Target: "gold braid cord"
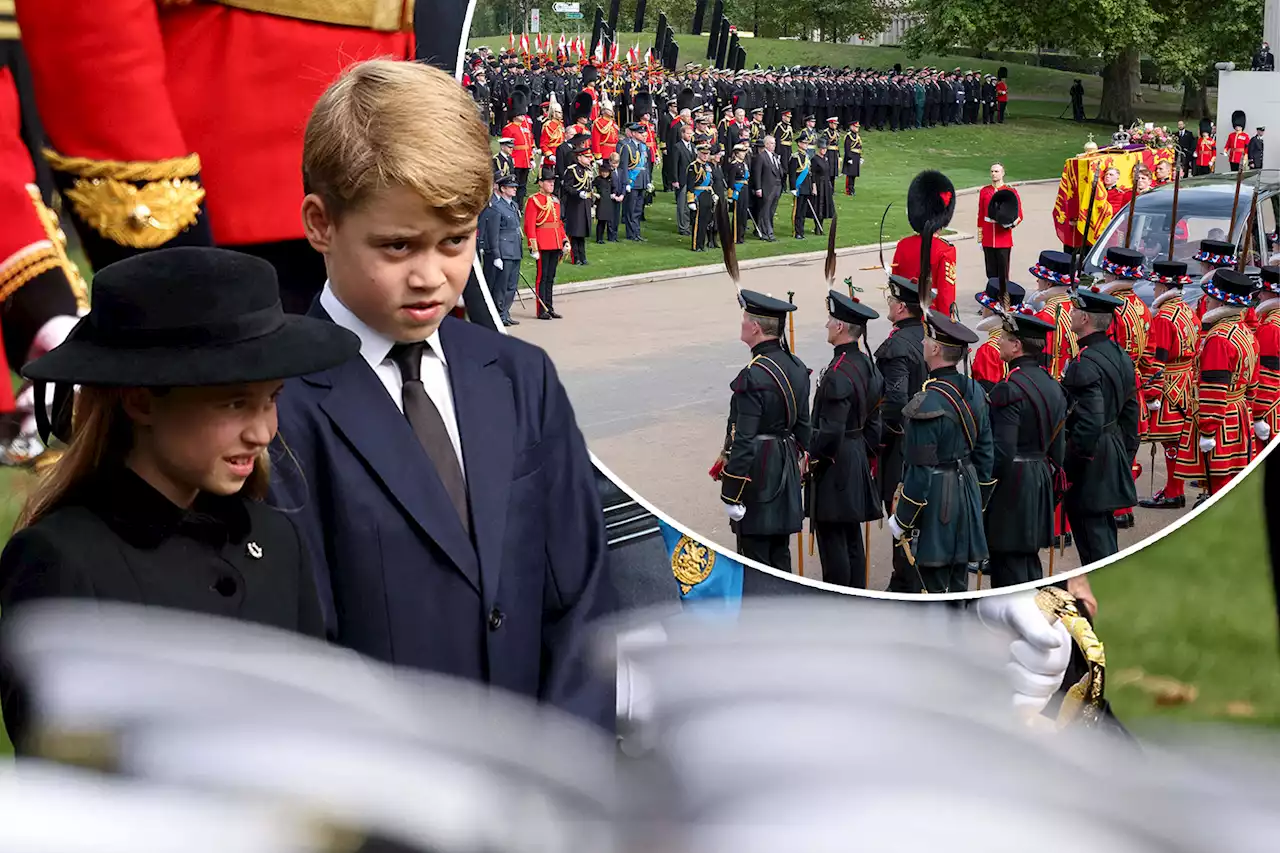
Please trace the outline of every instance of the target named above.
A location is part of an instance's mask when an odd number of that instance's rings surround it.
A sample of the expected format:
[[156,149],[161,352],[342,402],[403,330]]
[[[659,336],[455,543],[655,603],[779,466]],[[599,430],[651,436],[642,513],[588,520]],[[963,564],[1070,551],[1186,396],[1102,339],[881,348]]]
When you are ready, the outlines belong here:
[[1105,680],[1105,656],[1104,647],[1087,619],[1080,610],[1074,597],[1058,587],[1044,587],[1037,592],[1035,602],[1049,623],[1060,618],[1075,643],[1081,650],[1087,662],[1088,672],[1078,681],[1069,687],[1059,709],[1055,725],[1060,729],[1077,722],[1092,726],[1102,715]]
[[197,154],[167,160],[148,162],[124,162],[64,156],[45,148],[44,156],[54,170],[76,176],[73,185],[62,194],[72,203],[78,216],[105,239],[130,248],[149,249],[163,246],[197,221],[206,192],[195,177],[200,171],[200,160]]
[[47,239],[25,247],[0,263],[0,303],[5,300],[22,287],[43,273],[61,268],[75,297],[78,309],[87,310],[89,306],[88,286],[75,264],[71,262],[66,252],[67,238],[60,226],[57,215],[45,205],[39,189],[34,185],[27,185],[26,188]]

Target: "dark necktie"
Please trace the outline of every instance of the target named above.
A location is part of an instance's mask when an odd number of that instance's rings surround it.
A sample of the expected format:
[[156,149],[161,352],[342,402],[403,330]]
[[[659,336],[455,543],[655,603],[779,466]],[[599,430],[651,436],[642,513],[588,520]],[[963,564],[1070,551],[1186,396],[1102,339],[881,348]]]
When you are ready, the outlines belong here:
[[428,454],[458,513],[464,528],[469,531],[469,517],[467,505],[467,493],[460,463],[440,412],[426,391],[421,379],[421,361],[428,344],[424,341],[393,346],[389,357],[400,369],[402,380],[402,398],[404,413],[418,439]]

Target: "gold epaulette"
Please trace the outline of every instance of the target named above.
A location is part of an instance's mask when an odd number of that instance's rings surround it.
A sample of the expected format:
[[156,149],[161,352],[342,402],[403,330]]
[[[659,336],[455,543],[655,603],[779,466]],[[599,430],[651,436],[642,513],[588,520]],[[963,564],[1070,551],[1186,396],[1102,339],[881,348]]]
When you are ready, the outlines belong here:
[[130,248],[149,249],[163,246],[197,221],[206,192],[197,179],[202,164],[197,154],[165,160],[129,162],[65,156],[46,148],[43,154],[53,170],[75,177],[74,183],[62,194],[71,203],[77,215],[105,239]]

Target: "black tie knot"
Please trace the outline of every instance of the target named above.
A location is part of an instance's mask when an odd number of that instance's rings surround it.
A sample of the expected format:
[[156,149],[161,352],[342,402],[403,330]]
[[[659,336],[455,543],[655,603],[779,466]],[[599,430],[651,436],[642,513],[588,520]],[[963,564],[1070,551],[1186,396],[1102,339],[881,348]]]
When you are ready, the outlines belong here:
[[390,351],[389,357],[398,367],[401,373],[402,382],[421,381],[421,363],[427,344],[426,340],[417,342],[396,344]]

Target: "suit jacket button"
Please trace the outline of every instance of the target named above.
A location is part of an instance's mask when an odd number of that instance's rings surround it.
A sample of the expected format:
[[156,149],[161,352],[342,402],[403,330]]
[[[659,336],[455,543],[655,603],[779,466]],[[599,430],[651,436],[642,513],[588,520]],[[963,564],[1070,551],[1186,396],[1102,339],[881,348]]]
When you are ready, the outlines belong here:
[[501,626],[504,619],[504,615],[500,610],[495,607],[491,611],[488,618],[488,626],[490,631],[497,631]]

